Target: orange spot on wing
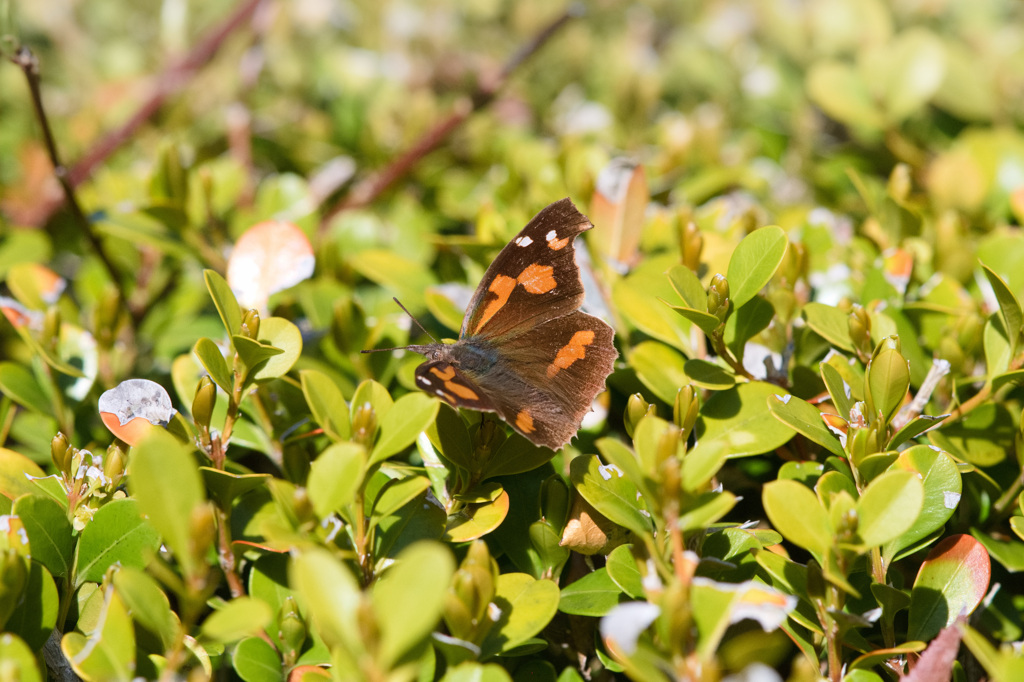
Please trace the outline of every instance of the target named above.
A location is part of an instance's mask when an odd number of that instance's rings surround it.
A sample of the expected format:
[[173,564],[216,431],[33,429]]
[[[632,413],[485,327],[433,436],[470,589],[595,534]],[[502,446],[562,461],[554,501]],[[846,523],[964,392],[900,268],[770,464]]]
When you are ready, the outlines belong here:
[[455,374],[455,370],[453,366],[448,366],[446,370],[442,371],[436,367],[431,368],[431,373],[438,377],[443,381],[447,382],[454,378]]
[[504,275],[497,275],[490,285],[488,290],[497,296],[488,303],[481,317],[479,322],[473,330],[474,333],[484,327],[497,312],[507,303],[508,299],[515,287],[517,282],[515,279]]
[[531,264],[524,269],[520,274],[518,278],[518,282],[523,285],[527,292],[534,294],[542,294],[552,290],[557,286],[557,282],[553,275],[553,267]]
[[467,386],[450,381],[445,381],[445,388],[452,393],[466,400],[479,400],[478,394]]
[[554,360],[547,368],[547,377],[552,378],[560,371],[569,367],[578,360],[584,359],[586,355],[586,346],[592,344],[596,334],[591,330],[582,330],[575,333],[569,342],[559,350]]
[[548,246],[553,250],[560,250],[566,246],[569,242],[571,238],[564,238],[562,239],[555,239],[548,241]]
[[515,426],[522,431],[526,433],[532,433],[536,430],[534,424],[532,416],[528,409],[523,409],[516,415]]

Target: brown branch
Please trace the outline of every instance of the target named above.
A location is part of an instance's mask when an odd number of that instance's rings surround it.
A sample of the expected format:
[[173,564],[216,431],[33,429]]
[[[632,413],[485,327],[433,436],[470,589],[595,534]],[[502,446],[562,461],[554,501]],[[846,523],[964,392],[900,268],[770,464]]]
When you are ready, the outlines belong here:
[[[140,127],[160,110],[170,96],[184,88],[192,76],[213,58],[229,35],[249,20],[265,0],[242,0],[231,14],[204,36],[186,55],[169,65],[156,79],[148,98],[142,103],[134,114],[118,128],[110,132],[91,148],[86,154],[67,171],[68,180],[73,188],[88,179],[96,168],[100,165],[122,145],[131,138]],[[40,224],[44,223],[60,206],[60,201],[53,201],[40,211]]]
[[40,84],[38,60],[28,47],[20,46],[11,58],[12,62],[21,68],[26,78],[29,88],[34,111],[41,128],[47,152],[55,173],[63,192],[63,197],[90,246],[99,258],[111,280],[120,293],[122,300],[126,299],[119,273],[103,249],[100,241],[79,203],[69,176],[68,168],[62,163],[53,133],[43,104]]
[[573,6],[545,27],[509,59],[496,77],[478,84],[476,90],[468,98],[459,99],[450,115],[425,133],[416,143],[383,169],[357,183],[333,206],[324,213],[319,230],[322,235],[331,221],[338,213],[370,204],[387,189],[406,174],[425,156],[438,147],[463,123],[474,113],[488,105],[505,85],[517,69],[569,21],[581,13],[579,6]]

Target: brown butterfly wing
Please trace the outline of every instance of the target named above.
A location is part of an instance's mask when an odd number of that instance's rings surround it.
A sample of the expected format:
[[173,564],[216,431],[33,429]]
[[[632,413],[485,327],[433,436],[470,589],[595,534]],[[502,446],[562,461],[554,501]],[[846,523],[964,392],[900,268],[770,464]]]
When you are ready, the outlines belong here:
[[490,397],[499,415],[516,430],[533,442],[556,450],[564,446],[575,435],[595,396],[604,389],[606,377],[611,373],[617,354],[613,344],[613,329],[598,318],[577,311],[538,326],[518,335],[501,339],[498,361],[484,372],[475,373],[468,369],[463,372]]
[[480,336],[491,339],[522,331],[577,310],[583,301],[584,290],[575,261],[574,237],[593,226],[567,198],[550,205],[537,214],[499,254],[487,270],[470,303],[461,331],[461,338]]
[[[415,371],[416,383],[423,391],[437,396],[453,407],[463,407],[483,411],[497,411],[497,407],[485,391],[448,359],[441,359],[426,362],[418,366]],[[455,346],[445,346],[443,353],[450,358]]]

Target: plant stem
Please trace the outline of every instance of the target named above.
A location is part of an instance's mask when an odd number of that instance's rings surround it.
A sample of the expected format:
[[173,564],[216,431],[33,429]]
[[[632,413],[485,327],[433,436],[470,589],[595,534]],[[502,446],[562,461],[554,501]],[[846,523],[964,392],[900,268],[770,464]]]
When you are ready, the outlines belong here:
[[120,274],[105,252],[92,224],[86,216],[79,203],[67,167],[62,163],[53,133],[42,100],[40,84],[38,60],[28,47],[20,46],[12,58],[13,62],[22,69],[28,83],[35,114],[41,127],[45,145],[56,177],[61,186],[65,200],[74,218],[92,249],[100,260],[110,279],[117,288],[122,301],[127,299],[123,289]]
[[333,206],[326,210],[320,224],[319,231],[321,238],[335,216],[343,211],[368,205],[398,180],[406,175],[424,157],[437,148],[474,113],[488,105],[505,85],[517,69],[535,53],[570,20],[576,16],[577,10],[568,9],[540,31],[508,60],[499,74],[488,81],[481,81],[473,93],[457,101],[450,115],[429,130],[407,150],[383,169],[358,182]]

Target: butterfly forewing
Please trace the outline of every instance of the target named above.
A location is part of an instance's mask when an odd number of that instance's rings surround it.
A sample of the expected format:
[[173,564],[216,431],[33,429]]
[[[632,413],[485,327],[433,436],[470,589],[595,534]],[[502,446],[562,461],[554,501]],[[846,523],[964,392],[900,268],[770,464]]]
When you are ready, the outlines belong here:
[[591,227],[589,220],[578,211],[568,198],[546,207],[501,251],[486,272],[469,306],[460,337],[480,336],[492,338],[515,334],[578,309],[582,302],[584,293],[575,261],[573,238]]

